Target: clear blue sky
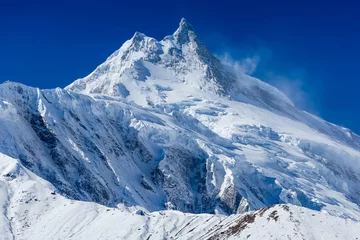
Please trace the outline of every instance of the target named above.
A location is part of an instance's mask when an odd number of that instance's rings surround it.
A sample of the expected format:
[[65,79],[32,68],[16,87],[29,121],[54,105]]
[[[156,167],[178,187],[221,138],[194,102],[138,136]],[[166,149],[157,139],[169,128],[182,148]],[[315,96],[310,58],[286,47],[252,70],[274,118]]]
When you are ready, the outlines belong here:
[[63,87],[75,80],[88,74],[137,31],[159,39],[174,32],[177,27],[181,17],[185,17],[195,28],[204,42],[211,51],[221,56],[225,53],[230,54],[233,59],[242,61],[246,58],[259,59],[254,75],[277,86],[288,94],[299,107],[316,114],[329,121],[349,128],[360,134],[360,84],[358,71],[360,64],[360,23],[359,4],[342,1],[333,2],[275,1],[156,1],[113,1],[14,1],[1,1],[0,10],[0,81],[11,80],[42,88]]

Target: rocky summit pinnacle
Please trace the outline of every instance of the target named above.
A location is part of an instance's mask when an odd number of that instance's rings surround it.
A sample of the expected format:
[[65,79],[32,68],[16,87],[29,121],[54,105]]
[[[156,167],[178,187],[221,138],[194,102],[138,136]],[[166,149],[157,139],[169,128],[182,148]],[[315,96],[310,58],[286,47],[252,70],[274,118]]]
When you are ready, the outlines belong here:
[[179,28],[175,31],[174,36],[174,37],[179,44],[184,44],[192,40],[195,40],[197,37],[196,33],[192,25],[190,23],[189,24],[185,18],[182,18],[179,24]]
[[132,36],[133,41],[139,41],[143,40],[146,36],[146,35],[140,32],[136,31],[133,36],[133,38]]

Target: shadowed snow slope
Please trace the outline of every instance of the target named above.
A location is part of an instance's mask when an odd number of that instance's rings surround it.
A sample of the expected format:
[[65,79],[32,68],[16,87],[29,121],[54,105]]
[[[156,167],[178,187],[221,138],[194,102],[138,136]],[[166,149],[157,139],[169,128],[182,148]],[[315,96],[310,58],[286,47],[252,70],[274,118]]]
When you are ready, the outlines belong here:
[[[360,235],[358,223],[352,222],[360,220],[360,138],[349,130],[332,124],[296,108],[284,94],[272,86],[225,66],[207,50],[192,26],[183,19],[175,33],[159,41],[138,32],[87,77],[77,80],[65,89],[42,90],[11,82],[0,84],[0,205],[4,206],[0,219],[1,233],[9,239],[43,238],[110,239],[117,237],[146,239],[150,236],[157,239],[168,238],[199,239],[203,238],[224,239],[231,237],[240,238],[295,238],[316,239],[323,236],[346,238]],[[119,223],[124,227],[120,231],[113,225]],[[324,228],[323,232],[315,227]]]

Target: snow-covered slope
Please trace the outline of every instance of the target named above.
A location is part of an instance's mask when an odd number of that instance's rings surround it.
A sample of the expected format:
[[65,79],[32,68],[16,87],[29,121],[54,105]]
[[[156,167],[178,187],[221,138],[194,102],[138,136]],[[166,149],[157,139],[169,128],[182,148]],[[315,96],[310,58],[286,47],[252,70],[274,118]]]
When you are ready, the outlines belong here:
[[57,194],[53,186],[22,166],[18,160],[6,156],[0,153],[0,187],[1,193],[0,204],[6,212],[0,213],[0,239],[127,239],[330,239],[357,239],[360,223],[330,216],[326,214],[291,205],[278,205],[239,215],[226,216],[222,215],[198,214],[186,214],[176,211],[148,212],[138,207],[125,207],[121,204],[116,208],[110,208],[91,202],[74,201]]
[[[159,41],[138,32],[88,76],[73,83],[65,89],[42,90],[11,82],[0,84],[0,132],[1,195],[0,200],[4,206],[1,221],[2,232],[22,238],[33,236],[57,236],[69,238],[71,234],[81,239],[98,230],[104,238],[112,236],[143,238],[150,235],[157,238],[165,236],[177,238],[202,237],[225,238],[234,224],[247,215],[235,215],[279,204],[269,210],[261,218],[259,211],[246,218],[256,220],[240,231],[243,238],[246,231],[256,239],[262,234],[276,238],[289,234],[293,238],[302,235],[317,238],[319,232],[310,228],[311,220],[317,226],[330,228],[333,224],[341,224],[340,228],[327,231],[332,236],[348,236],[359,230],[352,221],[360,221],[360,137],[348,130],[332,124],[296,108],[285,95],[272,86],[225,66],[208,51],[190,24],[183,19],[175,33]],[[294,229],[283,232],[269,228],[257,231],[267,221],[268,215],[277,210],[280,221],[273,219],[274,225]],[[112,225],[121,221],[129,230],[116,232]],[[54,215],[59,216],[49,230],[42,229]],[[190,232],[175,236],[184,227]],[[215,228],[219,230],[208,235],[201,235]],[[195,223],[202,228],[187,229]],[[165,210],[177,210],[187,214],[170,211],[150,213]],[[227,226],[216,221],[229,221]],[[146,216],[140,216],[139,212],[148,212]],[[29,189],[20,192],[21,187]],[[312,210],[292,206],[301,206]]]

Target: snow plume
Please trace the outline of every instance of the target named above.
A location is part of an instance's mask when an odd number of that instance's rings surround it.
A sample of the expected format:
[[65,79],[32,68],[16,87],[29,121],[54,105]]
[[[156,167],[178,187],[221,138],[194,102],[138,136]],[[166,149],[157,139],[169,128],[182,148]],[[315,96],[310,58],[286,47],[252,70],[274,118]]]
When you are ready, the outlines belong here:
[[222,63],[231,67],[234,67],[236,70],[246,74],[254,76],[260,71],[267,68],[272,59],[273,55],[272,51],[261,39],[254,37],[249,37],[240,42],[232,43],[226,39],[223,39],[223,35],[216,35],[217,40],[215,41],[215,36],[213,41],[218,43],[221,38],[221,46],[216,45],[217,51],[215,55]]
[[252,75],[256,70],[260,60],[260,56],[256,55],[250,57],[246,57],[240,60],[237,60],[232,57],[230,53],[226,52],[224,54],[217,56],[223,64],[232,67],[237,71],[250,75]]
[[293,70],[286,73],[282,74],[275,73],[274,71],[268,71],[264,73],[263,80],[272,85],[281,91],[292,100],[296,107],[308,111],[317,115],[320,107],[319,105],[315,105],[314,103],[320,103],[320,87],[315,87],[309,84],[309,78],[304,71]]
[[266,75],[265,81],[279,89],[281,91],[293,101],[296,106],[302,108],[306,106],[308,101],[307,99],[308,97],[304,90],[304,82],[300,77],[296,77],[292,78],[284,75],[280,75],[276,74],[273,72],[267,72]]
[[[223,64],[230,67],[240,74],[245,74],[253,76],[263,80],[265,82],[275,87],[285,94],[297,107],[316,114],[320,106],[315,106],[314,103],[320,101],[319,97],[320,93],[313,87],[308,83],[308,77],[305,72],[305,71],[293,68],[290,69],[285,67],[285,70],[278,70],[271,66],[272,58],[272,51],[266,48],[262,48],[262,50],[258,52],[250,51],[254,54],[241,57],[235,58],[237,50],[231,51],[227,51],[222,54],[218,54],[217,57]],[[316,89],[321,89],[321,87],[317,85]]]

